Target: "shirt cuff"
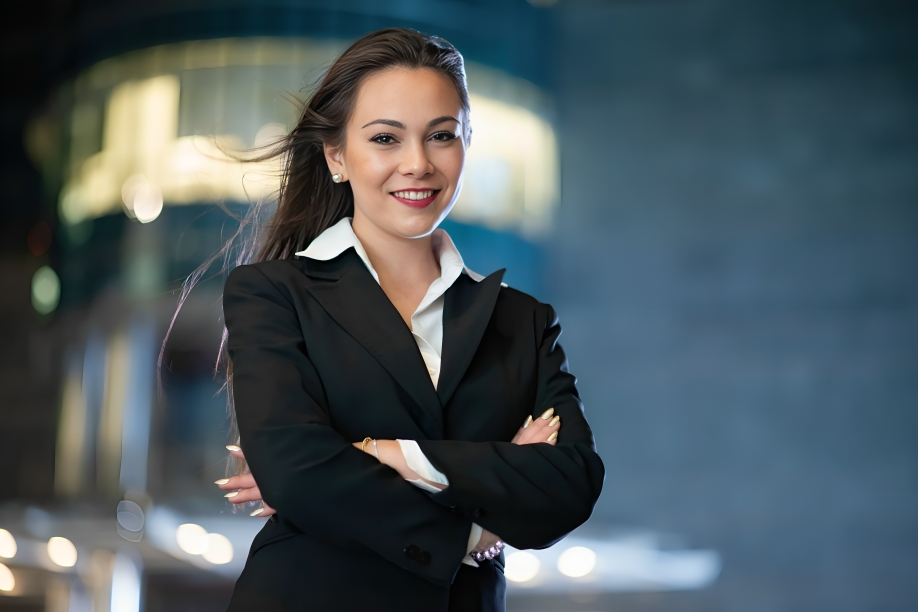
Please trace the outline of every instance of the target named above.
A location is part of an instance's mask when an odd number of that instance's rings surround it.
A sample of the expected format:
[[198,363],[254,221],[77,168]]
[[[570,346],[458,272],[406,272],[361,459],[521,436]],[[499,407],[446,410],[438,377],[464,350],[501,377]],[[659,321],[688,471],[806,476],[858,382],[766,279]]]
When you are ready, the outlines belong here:
[[407,482],[417,487],[432,493],[437,493],[442,490],[428,483],[421,479],[406,479],[406,483]]
[[468,555],[475,548],[481,537],[483,531],[482,527],[475,523],[473,523],[471,529],[467,547],[467,553],[461,562],[474,567],[479,567],[478,563]]
[[[397,439],[403,455],[409,468],[419,475],[422,478],[440,484],[448,486],[449,482],[446,475],[436,469],[429,461],[421,450],[416,441]],[[425,483],[426,487],[420,487],[437,492],[442,490]],[[407,480],[415,485],[418,481]]]

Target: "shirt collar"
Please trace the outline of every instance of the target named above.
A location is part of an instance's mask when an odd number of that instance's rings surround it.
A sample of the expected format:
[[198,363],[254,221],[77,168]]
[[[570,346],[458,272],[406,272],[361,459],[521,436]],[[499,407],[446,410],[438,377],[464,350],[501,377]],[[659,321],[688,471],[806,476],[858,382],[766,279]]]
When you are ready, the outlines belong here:
[[[328,228],[312,241],[306,249],[295,253],[295,255],[323,261],[333,259],[352,246],[378,283],[378,275],[370,262],[366,252],[352,228],[350,217],[344,217],[340,221]],[[458,250],[445,230],[438,228],[432,234],[432,247],[435,255],[439,257],[441,276],[439,280],[445,282],[448,289],[463,271],[476,282],[481,281],[484,277],[466,267]],[[426,306],[426,297],[419,306],[419,310]]]

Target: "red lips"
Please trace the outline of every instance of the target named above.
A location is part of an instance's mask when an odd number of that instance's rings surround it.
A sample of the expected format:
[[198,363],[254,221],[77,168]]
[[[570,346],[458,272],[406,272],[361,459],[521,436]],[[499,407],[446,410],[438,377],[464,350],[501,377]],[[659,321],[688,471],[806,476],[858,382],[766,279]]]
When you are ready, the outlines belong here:
[[[440,190],[420,189],[406,189],[390,193],[396,200],[405,205],[414,208],[424,208],[433,202],[440,192]],[[395,195],[395,193],[414,192],[422,192],[424,191],[433,191],[432,195],[423,199],[409,199],[401,197]]]

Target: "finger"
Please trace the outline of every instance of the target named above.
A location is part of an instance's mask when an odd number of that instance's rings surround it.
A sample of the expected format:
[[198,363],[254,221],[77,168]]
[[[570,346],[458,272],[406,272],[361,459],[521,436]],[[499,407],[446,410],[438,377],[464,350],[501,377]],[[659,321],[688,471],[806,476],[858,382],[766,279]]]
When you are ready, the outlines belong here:
[[247,473],[241,475],[220,479],[214,482],[220,489],[227,490],[242,489],[257,486],[254,478],[251,473]]
[[227,445],[226,447],[230,454],[237,458],[242,459],[246,459],[240,447],[236,445]]
[[226,494],[225,496],[231,503],[236,504],[254,501],[262,501],[262,496],[258,487],[252,487],[254,488],[241,489],[237,491],[233,491]]
[[546,420],[538,418],[521,434],[516,443],[521,445],[547,441],[552,432],[560,430],[561,422],[560,417],[554,414],[550,420]]
[[254,510],[254,511],[250,513],[250,516],[264,518],[276,514],[275,510],[266,504],[263,504],[263,506]]
[[513,441],[515,442],[521,438],[526,431],[533,423],[533,419],[531,415],[528,415],[522,426],[519,429]]

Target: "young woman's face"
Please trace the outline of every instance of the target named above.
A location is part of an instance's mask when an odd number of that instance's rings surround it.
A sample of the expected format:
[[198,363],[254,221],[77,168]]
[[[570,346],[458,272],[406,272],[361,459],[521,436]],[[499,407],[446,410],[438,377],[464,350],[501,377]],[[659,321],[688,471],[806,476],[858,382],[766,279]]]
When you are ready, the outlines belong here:
[[351,184],[355,202],[355,224],[366,226],[368,222],[383,232],[408,239],[429,235],[450,211],[458,194],[465,161],[466,145],[463,138],[463,122],[467,121],[456,89],[446,77],[430,69],[414,69],[396,68],[374,74],[366,79],[359,90],[354,110],[346,129],[345,147],[342,151],[326,150],[330,171],[341,174]]

